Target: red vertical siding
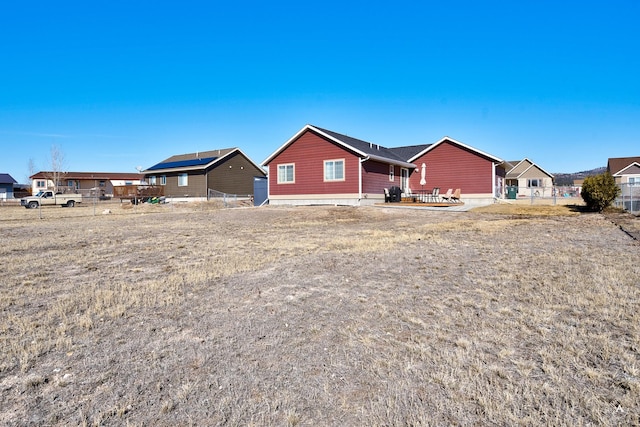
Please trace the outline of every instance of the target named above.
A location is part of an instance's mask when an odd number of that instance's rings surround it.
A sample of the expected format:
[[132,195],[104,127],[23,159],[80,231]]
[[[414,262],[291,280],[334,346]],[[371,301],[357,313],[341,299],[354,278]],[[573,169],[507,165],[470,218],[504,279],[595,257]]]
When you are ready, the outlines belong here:
[[[269,163],[269,191],[271,195],[351,194],[359,192],[359,178],[358,169],[360,165],[358,156],[310,131],[307,131],[292,143]],[[344,159],[345,165],[345,181],[324,182],[324,160]],[[295,183],[287,184],[278,184],[277,176],[279,164],[295,164]]]
[[423,188],[420,184],[422,163],[426,163],[426,180],[425,189],[431,189],[435,187],[440,187],[442,193],[449,188],[455,189],[460,187],[462,194],[476,194],[493,193],[492,185],[493,175],[492,161],[474,152],[447,141],[445,141],[413,162],[417,167],[410,177],[410,187],[415,190]]

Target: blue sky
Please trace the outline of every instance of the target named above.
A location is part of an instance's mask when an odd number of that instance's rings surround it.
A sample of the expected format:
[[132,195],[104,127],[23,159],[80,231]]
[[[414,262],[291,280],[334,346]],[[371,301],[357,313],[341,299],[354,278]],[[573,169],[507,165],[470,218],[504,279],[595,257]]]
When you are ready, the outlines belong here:
[[30,159],[36,171],[49,169],[52,145],[62,151],[67,171],[135,172],[136,166],[149,167],[170,155],[238,146],[258,164],[308,123],[388,147],[432,143],[446,135],[508,161],[528,157],[550,172],[575,172],[606,165],[608,157],[640,156],[640,1],[504,1],[280,2],[141,1],[26,1],[6,3],[0,17],[0,173],[10,173],[18,182],[27,182]]

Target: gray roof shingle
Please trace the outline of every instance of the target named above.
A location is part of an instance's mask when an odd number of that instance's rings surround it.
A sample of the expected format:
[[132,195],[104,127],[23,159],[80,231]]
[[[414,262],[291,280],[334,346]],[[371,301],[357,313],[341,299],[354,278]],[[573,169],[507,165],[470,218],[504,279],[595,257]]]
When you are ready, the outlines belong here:
[[393,148],[389,149],[405,161],[407,161],[415,156],[425,150],[433,144],[422,144],[420,145],[406,146]]
[[409,147],[401,147],[393,149],[387,148],[380,145],[358,139],[332,131],[311,125],[315,128],[346,144],[365,154],[387,158],[391,160],[406,162],[409,157],[402,157],[401,154],[403,154],[400,149]]
[[11,175],[3,173],[0,173],[0,184],[14,184],[18,182],[16,181],[15,180]]

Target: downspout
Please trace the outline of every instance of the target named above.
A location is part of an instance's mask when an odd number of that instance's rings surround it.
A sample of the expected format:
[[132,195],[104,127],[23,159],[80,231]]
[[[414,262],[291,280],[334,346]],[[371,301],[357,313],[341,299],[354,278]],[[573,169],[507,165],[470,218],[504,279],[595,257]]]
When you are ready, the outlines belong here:
[[270,165],[271,164],[267,165],[267,196],[265,203],[269,202],[270,198],[270,181],[272,178],[272,176],[270,172]]
[[365,157],[360,159],[359,162],[359,174],[358,178],[359,184],[359,188],[358,203],[359,205],[362,198],[362,170],[363,166],[362,165],[364,162],[369,160],[369,155]]
[[497,198],[496,195],[496,163],[492,161],[492,198],[495,204]]

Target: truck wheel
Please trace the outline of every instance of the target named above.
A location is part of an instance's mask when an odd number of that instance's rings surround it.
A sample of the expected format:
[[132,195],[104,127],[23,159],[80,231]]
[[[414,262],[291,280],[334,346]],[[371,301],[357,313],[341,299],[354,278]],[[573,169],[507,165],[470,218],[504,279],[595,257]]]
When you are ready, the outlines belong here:
[[69,200],[66,205],[68,207],[74,207],[75,205],[75,201],[71,200]]
[[28,208],[33,209],[37,208],[38,206],[38,202],[34,201],[32,201],[28,203]]

